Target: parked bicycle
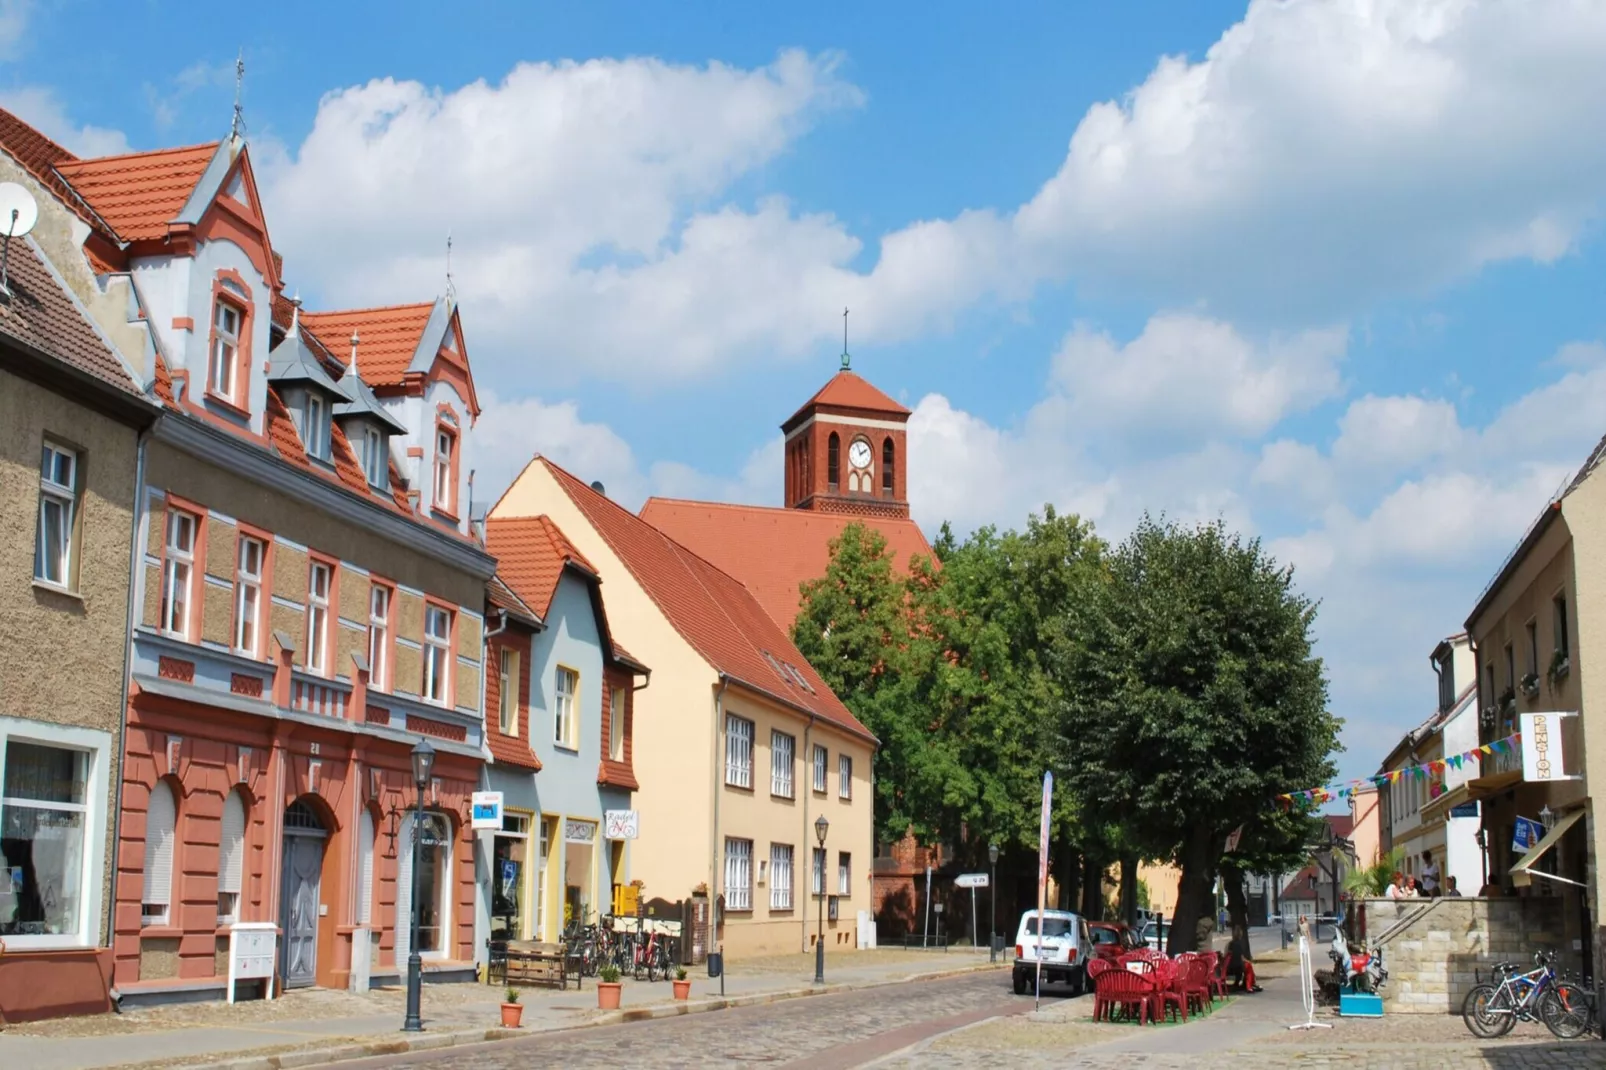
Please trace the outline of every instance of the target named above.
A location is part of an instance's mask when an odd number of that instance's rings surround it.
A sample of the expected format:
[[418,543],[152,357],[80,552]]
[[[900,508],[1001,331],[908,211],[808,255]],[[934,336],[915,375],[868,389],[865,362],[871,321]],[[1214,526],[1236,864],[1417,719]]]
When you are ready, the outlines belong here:
[[1462,1015],[1468,1030],[1480,1038],[1494,1038],[1509,1032],[1517,1021],[1541,1021],[1560,1039],[1574,1039],[1590,1031],[1592,1019],[1587,992],[1580,986],[1558,976],[1554,968],[1554,954],[1545,950],[1534,953],[1535,970],[1519,973],[1520,966],[1512,963],[1501,963],[1494,968],[1493,983],[1476,984],[1464,1000]]

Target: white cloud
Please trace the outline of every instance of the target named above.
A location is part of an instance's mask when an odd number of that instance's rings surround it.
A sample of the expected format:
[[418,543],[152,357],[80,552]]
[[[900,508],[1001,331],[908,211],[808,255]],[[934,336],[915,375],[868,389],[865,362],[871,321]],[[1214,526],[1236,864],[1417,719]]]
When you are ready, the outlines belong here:
[[1339,436],[1333,447],[1333,457],[1348,465],[1395,470],[1405,469],[1455,450],[1461,441],[1461,429],[1455,406],[1448,401],[1406,396],[1383,397],[1368,395],[1352,402],[1339,422]]
[[64,105],[54,90],[37,86],[25,86],[0,92],[0,106],[13,113],[65,148],[81,157],[94,157],[130,152],[129,142],[121,131],[75,122],[69,117]]

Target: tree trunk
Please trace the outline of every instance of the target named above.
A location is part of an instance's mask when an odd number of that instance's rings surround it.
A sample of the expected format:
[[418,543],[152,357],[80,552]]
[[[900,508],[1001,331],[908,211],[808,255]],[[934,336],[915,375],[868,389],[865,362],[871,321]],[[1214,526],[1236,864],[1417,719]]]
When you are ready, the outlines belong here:
[[1212,913],[1211,891],[1215,869],[1224,850],[1225,836],[1206,829],[1196,829],[1183,845],[1178,859],[1181,870],[1177,901],[1174,911],[1167,950],[1172,955],[1198,950],[1202,922],[1208,922]]
[[1080,911],[1083,917],[1090,921],[1102,920],[1104,913],[1103,890],[1103,859],[1092,854],[1085,854],[1082,888],[1082,903]]
[[1083,856],[1074,850],[1067,853],[1064,879],[1059,886],[1059,901],[1064,909],[1072,909],[1079,901],[1082,884]]
[[1236,942],[1244,959],[1252,960],[1252,953],[1249,938],[1249,926],[1246,897],[1244,891],[1244,874],[1233,864],[1223,862],[1221,869],[1221,875],[1226,894],[1231,939]]
[[1134,854],[1129,853],[1121,857],[1119,912],[1119,919],[1131,927],[1136,925],[1138,902],[1138,880],[1139,858]]

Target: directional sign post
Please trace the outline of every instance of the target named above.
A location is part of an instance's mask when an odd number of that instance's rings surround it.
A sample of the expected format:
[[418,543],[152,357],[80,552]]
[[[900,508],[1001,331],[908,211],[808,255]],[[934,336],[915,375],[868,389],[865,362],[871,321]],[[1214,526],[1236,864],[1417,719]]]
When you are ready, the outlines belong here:
[[961,888],[969,888],[972,893],[972,936],[973,946],[979,942],[979,932],[977,928],[977,889],[989,886],[988,875],[984,873],[969,873],[959,875],[954,882],[955,886]]

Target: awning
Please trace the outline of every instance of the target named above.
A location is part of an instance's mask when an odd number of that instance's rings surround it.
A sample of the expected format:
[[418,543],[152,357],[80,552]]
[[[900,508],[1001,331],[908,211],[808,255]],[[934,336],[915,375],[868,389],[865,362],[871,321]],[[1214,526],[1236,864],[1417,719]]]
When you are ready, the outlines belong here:
[[1522,780],[1523,772],[1519,769],[1475,778],[1467,783],[1469,797],[1473,799],[1483,799],[1499,794]]
[[1518,887],[1528,887],[1535,876],[1582,888],[1588,887],[1581,882],[1541,872],[1536,874],[1531,871],[1545,853],[1555,847],[1561,839],[1584,815],[1584,808],[1578,808],[1561,817],[1556,823],[1510,870],[1513,884]]

